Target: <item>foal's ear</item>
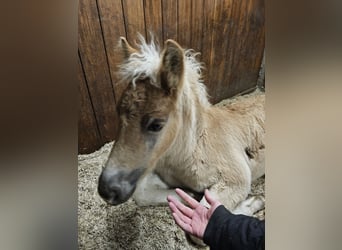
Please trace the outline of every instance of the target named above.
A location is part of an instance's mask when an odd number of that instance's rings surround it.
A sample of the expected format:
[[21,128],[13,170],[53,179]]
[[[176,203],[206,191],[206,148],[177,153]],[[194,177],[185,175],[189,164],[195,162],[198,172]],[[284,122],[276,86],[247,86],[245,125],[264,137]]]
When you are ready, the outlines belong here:
[[136,52],[138,51],[131,46],[130,45],[126,39],[127,38],[121,37],[120,38],[119,46],[122,52],[124,59],[128,59],[131,54]]
[[162,62],[160,72],[161,81],[161,85],[169,94],[172,89],[177,89],[179,86],[182,80],[184,72],[184,54],[183,50],[178,43],[170,39],[165,42],[165,48],[162,54]]

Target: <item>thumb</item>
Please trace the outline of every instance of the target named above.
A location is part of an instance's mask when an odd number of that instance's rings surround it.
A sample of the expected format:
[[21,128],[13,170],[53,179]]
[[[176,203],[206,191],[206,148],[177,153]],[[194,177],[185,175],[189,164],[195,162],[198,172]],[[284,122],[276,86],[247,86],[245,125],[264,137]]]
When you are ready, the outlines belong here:
[[218,207],[223,204],[220,203],[222,202],[220,202],[214,198],[210,192],[206,189],[205,192],[205,197],[210,206],[209,211],[208,209],[208,213],[209,217],[213,214],[217,207]]
[[205,192],[205,197],[207,201],[210,205],[212,205],[216,202],[217,202],[210,193],[208,189],[206,189]]

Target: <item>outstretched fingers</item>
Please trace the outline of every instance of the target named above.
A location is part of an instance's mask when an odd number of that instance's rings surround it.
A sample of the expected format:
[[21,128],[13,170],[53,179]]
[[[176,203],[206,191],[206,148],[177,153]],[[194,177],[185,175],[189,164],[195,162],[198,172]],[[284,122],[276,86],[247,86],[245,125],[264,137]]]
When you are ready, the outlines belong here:
[[173,202],[170,202],[169,205],[171,210],[174,214],[178,214],[177,215],[183,222],[187,224],[191,224],[191,218],[181,212]]
[[182,190],[178,188],[175,189],[175,190],[178,195],[190,205],[190,207],[194,208],[194,210],[197,206],[198,208],[199,202],[194,199]]
[[190,208],[186,206],[180,202],[175,198],[171,196],[168,196],[168,200],[170,205],[174,205],[174,206],[170,207],[173,212],[176,212],[172,210],[173,208],[173,207],[175,208],[183,214],[191,219],[193,215],[193,209]]
[[193,230],[191,224],[189,224],[185,222],[181,219],[177,213],[172,213],[172,215],[177,225],[181,227],[184,231],[188,233],[193,234]]
[[193,213],[192,209],[189,208],[185,206],[173,197],[172,196],[168,196],[167,198],[169,206],[172,212],[172,215],[177,225],[181,227],[185,232],[192,234],[193,230],[191,224],[192,220],[191,217]]

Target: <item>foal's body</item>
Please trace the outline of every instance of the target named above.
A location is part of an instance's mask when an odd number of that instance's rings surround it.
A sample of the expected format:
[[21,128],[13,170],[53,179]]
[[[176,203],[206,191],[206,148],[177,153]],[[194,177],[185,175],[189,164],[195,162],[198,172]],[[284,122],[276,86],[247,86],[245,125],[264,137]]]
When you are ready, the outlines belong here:
[[[142,181],[135,192],[134,197],[138,204],[143,205],[161,204],[166,203],[165,198],[167,193],[173,193],[172,189],[165,192],[166,188],[182,187],[200,193],[207,189],[229,209],[233,211],[240,202],[246,199],[251,187],[251,182],[264,174],[264,107],[265,97],[262,93],[245,97],[238,97],[234,103],[227,106],[219,107],[208,105],[202,105],[200,100],[196,100],[196,105],[186,105],[187,109],[183,111],[182,117],[183,123],[175,141],[162,158],[158,161],[155,172],[167,186],[159,184],[158,177],[151,174]],[[249,215],[262,207],[258,206],[250,211],[237,211]],[[201,202],[205,203],[204,197]]]
[[[201,65],[195,58],[196,54],[189,50],[184,50],[173,40],[166,41],[164,50],[160,51],[153,42],[148,45],[142,38],[139,51],[132,48],[125,39],[121,37],[121,44],[124,60],[120,67],[120,80],[129,84],[123,93],[118,109],[120,117],[120,130],[119,135],[99,180],[99,193],[109,204],[116,205],[123,203],[134,193],[134,198],[139,205],[151,205],[165,203],[167,195],[172,194],[175,187],[181,187],[200,194],[207,189],[229,209],[238,213],[250,214],[261,208],[264,203],[256,199],[248,200],[245,207],[240,206],[249,193],[252,181],[264,174],[264,105],[265,99],[264,94],[260,94],[237,98],[235,102],[225,107],[212,106],[208,101],[205,86],[201,80]],[[201,203],[208,205],[203,197]]]

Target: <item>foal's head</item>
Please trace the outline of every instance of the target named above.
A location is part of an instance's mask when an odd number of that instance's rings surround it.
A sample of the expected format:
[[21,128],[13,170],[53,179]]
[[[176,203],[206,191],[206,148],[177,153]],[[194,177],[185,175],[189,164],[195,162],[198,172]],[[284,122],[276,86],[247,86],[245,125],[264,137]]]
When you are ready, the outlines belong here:
[[121,38],[120,45],[125,59],[121,66],[119,72],[123,81],[129,82],[128,86],[122,95],[118,108],[120,119],[120,129],[118,138],[99,179],[98,192],[109,204],[116,205],[125,202],[134,192],[138,179],[146,172],[154,167],[157,161],[173,143],[179,126],[179,115],[177,111],[178,97],[183,85],[185,66],[184,50],[173,40],[166,40],[164,50],[160,53],[153,43],[148,46],[143,40],[139,51],[132,48],[125,39]]

